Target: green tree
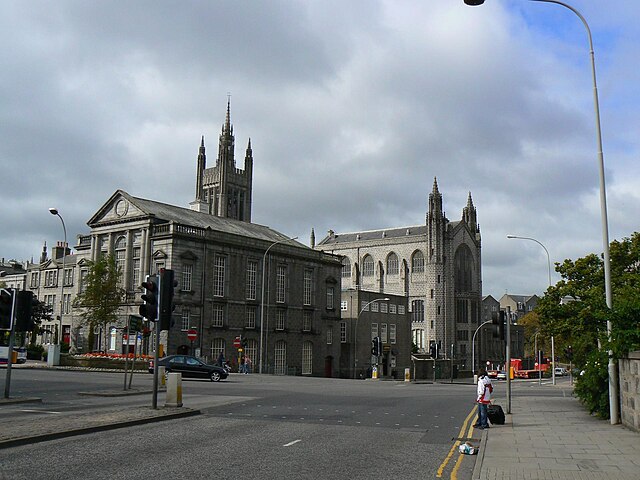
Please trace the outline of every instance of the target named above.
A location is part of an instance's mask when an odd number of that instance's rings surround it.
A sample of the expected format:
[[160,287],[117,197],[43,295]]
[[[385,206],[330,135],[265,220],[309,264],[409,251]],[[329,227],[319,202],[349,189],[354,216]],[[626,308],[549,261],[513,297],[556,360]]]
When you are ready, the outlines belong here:
[[73,306],[81,310],[82,326],[88,326],[91,332],[98,327],[102,328],[105,346],[107,341],[107,325],[117,322],[117,312],[125,297],[125,290],[119,285],[122,273],[112,255],[101,256],[97,261],[88,263],[89,267],[84,286],[84,291],[79,294],[74,301]]
[[[562,280],[548,289],[536,308],[544,334],[556,336],[556,351],[561,353],[570,344],[573,349],[573,360],[585,373],[578,377],[576,392],[591,411],[606,418],[609,414],[608,389],[602,388],[603,376],[606,381],[607,350],[611,349],[615,359],[625,356],[629,351],[640,347],[640,233],[636,232],[629,237],[611,243],[610,248],[613,305],[611,309],[606,307],[603,260],[599,255],[591,254],[574,261],[568,260],[556,265],[556,271],[561,274]],[[607,321],[611,322],[612,333],[610,342],[607,333]]]

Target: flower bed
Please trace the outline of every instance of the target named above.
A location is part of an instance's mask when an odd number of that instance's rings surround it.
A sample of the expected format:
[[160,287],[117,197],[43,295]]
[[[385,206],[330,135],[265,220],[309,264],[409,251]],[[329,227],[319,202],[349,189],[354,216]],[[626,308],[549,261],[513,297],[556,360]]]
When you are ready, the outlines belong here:
[[[63,366],[104,369],[124,369],[125,365],[125,357],[128,359],[127,368],[131,369],[131,365],[133,358],[133,354],[126,355],[122,354],[97,353],[90,353],[78,355],[62,354],[60,357],[60,365]],[[135,366],[136,370],[148,370],[149,361],[152,357],[145,355],[137,355],[135,359]]]

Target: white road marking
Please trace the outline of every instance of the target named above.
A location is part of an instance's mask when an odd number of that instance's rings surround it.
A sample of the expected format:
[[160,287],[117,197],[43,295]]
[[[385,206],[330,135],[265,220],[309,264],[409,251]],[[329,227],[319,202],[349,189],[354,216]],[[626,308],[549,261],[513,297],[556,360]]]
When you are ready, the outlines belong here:
[[300,442],[302,441],[299,439],[297,440],[293,441],[283,445],[284,447],[288,447]]
[[62,412],[53,411],[49,411],[30,409],[22,409],[21,412],[34,413],[54,414],[59,414]]

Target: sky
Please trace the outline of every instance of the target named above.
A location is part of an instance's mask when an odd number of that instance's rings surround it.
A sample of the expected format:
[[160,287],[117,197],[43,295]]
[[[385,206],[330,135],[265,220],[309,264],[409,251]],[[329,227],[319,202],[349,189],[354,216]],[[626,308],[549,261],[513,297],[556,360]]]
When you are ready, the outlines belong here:
[[[449,221],[458,221],[471,191],[481,229],[483,295],[542,294],[548,285],[546,253],[536,242],[506,238],[512,235],[534,238],[547,247],[551,264],[603,251],[598,152],[589,49],[586,31],[578,16],[561,5],[525,0],[488,0],[480,7],[468,7],[460,0],[332,1],[272,0],[268,1],[41,1],[3,0],[0,9],[0,258],[23,260],[38,259],[44,242],[50,247],[63,239],[61,222],[47,210],[55,206],[65,222],[68,242],[74,247],[78,235],[90,232],[86,222],[118,188],[136,196],[187,207],[194,198],[196,161],[202,135],[205,139],[208,166],[214,166],[229,94],[238,168],[243,166],[244,151],[250,138],[254,155],[253,221],[273,228],[308,245],[312,227],[319,242],[329,229],[340,233],[424,224],[432,184],[436,177]],[[603,144],[610,240],[621,239],[638,230],[640,206],[640,68],[640,3],[635,0],[570,0],[588,22],[593,36]],[[561,279],[553,270],[552,283]]]

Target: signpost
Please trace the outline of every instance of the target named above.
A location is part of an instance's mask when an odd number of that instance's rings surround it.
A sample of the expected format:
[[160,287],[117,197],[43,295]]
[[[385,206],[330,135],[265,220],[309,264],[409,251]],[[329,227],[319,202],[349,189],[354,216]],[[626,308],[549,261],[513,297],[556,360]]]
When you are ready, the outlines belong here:
[[241,341],[241,336],[236,336],[233,344],[235,348],[240,348],[242,344]]
[[190,353],[194,354],[193,353],[193,343],[197,338],[197,330],[194,328],[190,328],[187,332],[187,337],[190,341],[191,342]]

